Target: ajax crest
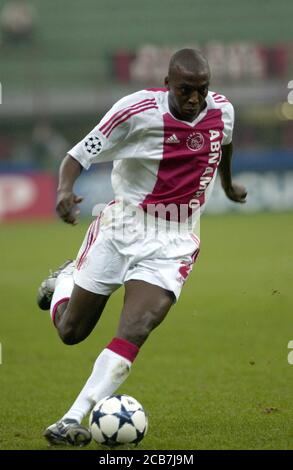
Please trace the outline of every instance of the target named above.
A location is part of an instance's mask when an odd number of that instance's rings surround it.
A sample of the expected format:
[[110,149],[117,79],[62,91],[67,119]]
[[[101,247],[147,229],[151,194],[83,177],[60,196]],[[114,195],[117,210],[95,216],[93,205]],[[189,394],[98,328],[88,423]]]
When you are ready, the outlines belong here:
[[204,139],[203,135],[199,132],[192,132],[194,133],[190,134],[186,141],[186,144],[189,150],[190,149],[192,151],[197,151],[201,150],[204,144]]

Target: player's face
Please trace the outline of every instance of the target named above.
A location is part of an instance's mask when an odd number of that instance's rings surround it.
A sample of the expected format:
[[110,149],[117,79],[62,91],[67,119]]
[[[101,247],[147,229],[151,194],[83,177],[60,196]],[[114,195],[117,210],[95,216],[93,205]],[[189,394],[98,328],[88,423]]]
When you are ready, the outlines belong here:
[[187,121],[193,121],[205,107],[206,103],[205,99],[208,93],[209,81],[209,72],[205,70],[197,72],[190,72],[178,66],[165,80],[165,84],[169,90],[169,106],[172,113],[176,118]]

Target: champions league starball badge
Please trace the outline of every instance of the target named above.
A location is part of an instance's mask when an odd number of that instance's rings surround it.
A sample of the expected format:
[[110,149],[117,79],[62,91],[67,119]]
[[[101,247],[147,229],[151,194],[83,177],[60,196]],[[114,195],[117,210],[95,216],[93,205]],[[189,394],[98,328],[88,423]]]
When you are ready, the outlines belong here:
[[201,150],[204,144],[204,139],[203,135],[199,132],[192,132],[194,133],[190,134],[186,141],[186,144],[189,150],[193,151],[197,151]]
[[87,139],[86,139],[84,144],[86,150],[90,155],[95,156],[100,152],[102,148],[102,144],[101,140],[97,137],[96,136],[92,136]]

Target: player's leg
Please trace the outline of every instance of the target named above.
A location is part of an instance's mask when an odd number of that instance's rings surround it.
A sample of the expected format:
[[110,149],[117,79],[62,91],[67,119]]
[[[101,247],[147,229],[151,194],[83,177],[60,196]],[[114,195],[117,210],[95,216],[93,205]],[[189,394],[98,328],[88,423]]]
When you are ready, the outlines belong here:
[[[84,339],[92,330],[99,319],[110,295],[119,285],[110,283],[104,275],[104,271],[112,262],[116,268],[120,269],[117,257],[112,256],[103,242],[99,237],[90,235],[95,233],[90,228],[81,249],[76,263],[70,263],[55,272],[44,282],[39,290],[38,302],[40,307],[47,310],[50,306],[52,319],[63,341],[68,344],[74,344]],[[82,446],[88,444],[91,439],[90,431],[80,424],[81,419],[76,419],[79,411],[77,406],[77,412],[73,412],[73,416],[65,417],[48,427],[44,432],[44,436],[50,444],[67,444]],[[86,402],[82,400],[82,406],[92,406],[92,401]],[[97,278],[102,278],[105,282],[95,282]],[[92,254],[93,250],[97,252]]]
[[70,299],[58,303],[57,300],[54,306],[54,297],[52,303],[52,316],[54,319],[54,323],[63,342],[68,345],[74,345],[84,340],[92,331],[99,319],[110,296],[93,293],[82,288],[75,284],[71,293]]
[[124,304],[119,325],[116,336],[99,355],[96,361],[92,372],[84,387],[71,407],[61,420],[47,428],[44,435],[51,444],[58,444],[66,442],[72,445],[85,445],[90,441],[90,437],[87,433],[87,429],[80,425],[82,420],[89,412],[97,401],[108,395],[113,394],[125,380],[129,374],[131,366],[139,351],[140,346],[144,343],[151,331],[162,322],[174,302],[174,294],[158,286],[139,280],[130,280],[125,283],[125,295]]
[[[59,281],[57,284],[53,297],[51,310],[53,314],[54,322],[60,336],[65,344],[75,344],[85,338],[91,332],[101,315],[109,297],[101,294],[95,294],[75,285],[72,291],[73,279],[61,273]],[[48,427],[44,432],[44,436],[51,445],[65,444],[68,443],[75,446],[82,446],[87,445],[91,439],[90,431],[85,427],[81,425],[79,420],[74,415],[70,417],[65,417]],[[70,296],[69,301],[64,299],[64,293],[66,289],[66,295]],[[62,301],[60,302],[60,296]]]
[[[72,438],[76,433],[77,428],[69,423],[76,423],[79,427],[82,420],[98,400],[114,393],[128,376],[132,364],[141,346],[152,329],[162,321],[174,300],[173,294],[163,288],[141,281],[131,281],[125,283],[125,300],[117,335],[100,354],[95,362],[93,370],[88,380],[72,406],[60,421],[46,430],[56,430],[57,423],[68,423],[67,431],[65,437],[69,443],[75,442]],[[91,291],[97,287],[104,288],[106,281],[109,288],[113,290],[124,281],[129,263],[129,257],[125,256],[110,242],[101,246],[94,244],[91,250],[91,257],[87,256],[87,261],[82,269],[75,271],[75,279],[78,285]],[[58,295],[56,290],[56,306],[58,303],[58,309],[56,321],[60,322],[64,312],[61,305],[66,302],[70,296],[66,291],[68,287],[65,278],[63,286]],[[140,315],[142,319],[142,328],[138,328]],[[129,335],[125,330],[130,327]]]
[[49,427],[45,432],[45,437],[52,443],[61,443],[56,440],[50,439],[53,431],[56,436],[56,426],[67,425],[67,431],[64,438],[73,446],[81,437],[83,446],[90,441],[83,434],[80,436],[80,428],[84,434],[84,428],[80,424],[82,420],[89,412],[97,401],[108,395],[113,394],[125,380],[128,376],[133,362],[137,355],[140,347],[145,341],[152,330],[162,322],[174,301],[174,295],[169,291],[158,286],[139,280],[130,280],[125,283],[125,295],[124,304],[116,336],[98,356],[91,374],[85,385],[72,406],[59,422]]
[[[51,305],[51,315],[61,337],[66,343],[71,344],[81,340],[91,331],[101,314],[109,295],[123,283],[123,277],[127,268],[128,258],[119,252],[110,239],[102,236],[96,238],[89,249],[90,242],[85,244],[80,251],[74,272],[74,276],[70,275],[69,269],[58,276]],[[99,355],[96,360],[91,374],[85,385],[72,406],[61,419],[46,429],[44,435],[51,444],[61,444],[65,442],[75,445],[86,445],[90,439],[89,431],[81,425],[82,419],[91,409],[95,403],[96,394],[104,396],[112,394],[119,386],[127,376],[131,363],[135,356],[138,349],[134,344],[130,353],[128,347],[128,359],[122,358],[112,350],[112,341]],[[73,277],[76,284],[73,288]]]
[[124,381],[129,374],[131,366],[139,351],[140,346],[142,345],[150,333],[165,317],[173,303],[174,297],[172,293],[158,286],[139,280],[130,280],[125,283],[125,298],[119,326],[116,335],[98,357],[95,363],[92,373],[87,382],[69,411],[64,415],[63,419],[74,419],[80,423],[96,402],[108,395],[113,394]]
[[141,347],[153,329],[157,327],[164,319],[174,302],[174,294],[171,292],[159,286],[140,280],[130,280],[125,283],[125,295],[124,304],[116,336],[136,345],[139,349]]
[[81,246],[75,262],[68,262],[44,281],[39,289],[38,302],[40,308],[45,309],[50,307],[52,320],[55,325],[62,340],[65,344],[72,345],[81,341],[87,337],[99,320],[110,294],[122,284],[121,271],[123,272],[124,258],[118,253],[109,236],[104,235],[102,217],[98,217],[91,224]]
[[93,405],[102,398],[115,392],[128,376],[133,362],[138,354],[140,348],[145,341],[152,330],[161,323],[167,314],[174,301],[174,297],[173,293],[156,285],[140,280],[130,280],[125,283],[125,292],[124,303],[116,335],[96,360],[93,372],[87,383],[69,412],[65,417],[77,419],[80,423],[84,416],[88,413]]
[[37,303],[42,310],[49,310],[50,308],[52,320],[58,331],[60,337],[64,343],[70,345],[78,343],[87,337],[95,326],[101,315],[107,302],[109,295],[93,293],[74,284],[74,279],[73,275],[76,262],[71,260],[65,263],[53,273],[50,274],[48,278],[43,281],[38,291]]

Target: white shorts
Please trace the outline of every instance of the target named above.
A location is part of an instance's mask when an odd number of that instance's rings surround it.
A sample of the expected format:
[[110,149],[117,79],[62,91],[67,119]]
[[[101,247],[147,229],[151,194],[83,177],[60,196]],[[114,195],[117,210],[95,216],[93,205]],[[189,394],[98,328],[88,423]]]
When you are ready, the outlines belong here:
[[90,226],[78,254],[74,274],[74,280],[77,285],[91,292],[109,296],[111,294],[128,280],[141,280],[161,287],[174,293],[176,300],[178,300],[182,288],[191,270],[199,252],[199,238],[191,233],[178,234],[178,231],[168,230],[161,230],[157,226],[149,224],[146,231],[145,226],[145,220],[143,211],[139,209],[140,214],[126,213],[124,208],[120,210],[119,201],[108,206]]

